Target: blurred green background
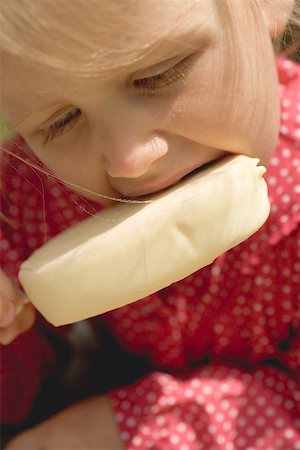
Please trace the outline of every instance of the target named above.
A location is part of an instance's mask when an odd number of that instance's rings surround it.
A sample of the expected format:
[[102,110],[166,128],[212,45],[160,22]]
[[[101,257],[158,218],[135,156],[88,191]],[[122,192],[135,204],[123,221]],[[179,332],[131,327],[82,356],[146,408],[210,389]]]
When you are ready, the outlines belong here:
[[1,142],[7,138],[12,132],[11,129],[9,129],[1,117],[0,118],[0,142]]

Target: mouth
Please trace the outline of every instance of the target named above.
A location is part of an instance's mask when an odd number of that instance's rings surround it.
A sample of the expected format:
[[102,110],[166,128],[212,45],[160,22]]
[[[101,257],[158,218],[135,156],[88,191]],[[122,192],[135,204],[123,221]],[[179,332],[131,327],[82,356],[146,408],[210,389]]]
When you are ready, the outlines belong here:
[[128,198],[135,198],[144,196],[155,193],[164,191],[186,179],[194,174],[204,170],[216,162],[220,157],[217,158],[200,164],[199,163],[176,172],[171,173],[166,176],[156,179],[152,181],[146,182],[142,185],[126,190],[125,189],[121,192]]

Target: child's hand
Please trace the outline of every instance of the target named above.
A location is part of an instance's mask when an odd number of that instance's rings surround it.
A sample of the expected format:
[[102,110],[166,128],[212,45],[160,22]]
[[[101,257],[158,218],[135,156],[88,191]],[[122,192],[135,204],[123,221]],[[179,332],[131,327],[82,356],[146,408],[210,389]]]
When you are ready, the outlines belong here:
[[124,450],[109,400],[105,397],[94,397],[79,402],[49,418],[37,425],[23,432],[11,440],[5,448],[5,450],[37,450],[41,449],[48,450],[55,450],[59,449],[70,450]]
[[25,301],[23,296],[16,288],[1,269],[0,271],[0,344],[6,345],[10,343],[18,336],[30,328],[34,322],[36,314],[32,304]]

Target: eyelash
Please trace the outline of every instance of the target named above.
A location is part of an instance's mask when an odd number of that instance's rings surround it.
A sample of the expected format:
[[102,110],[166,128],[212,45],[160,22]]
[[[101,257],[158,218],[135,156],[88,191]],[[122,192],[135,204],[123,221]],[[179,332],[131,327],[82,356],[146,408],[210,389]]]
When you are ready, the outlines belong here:
[[133,87],[138,89],[140,93],[148,94],[152,93],[156,90],[180,79],[184,78],[188,70],[189,66],[189,57],[188,57],[178,62],[175,66],[174,66],[161,73],[151,76],[134,80],[133,83]]
[[81,114],[81,110],[79,108],[75,108],[67,113],[58,120],[47,129],[47,132],[44,141],[45,144],[53,140],[55,137],[63,135],[63,134],[72,129],[75,124],[79,118]]
[[[147,95],[152,93],[156,90],[185,77],[189,67],[188,61],[188,57],[179,62],[174,66],[161,73],[151,76],[134,80],[132,84],[134,88],[138,90],[139,94]],[[81,113],[81,109],[77,108],[72,110],[63,116],[48,128],[44,141],[45,144],[52,141],[56,137],[61,136],[73,128],[75,124],[80,117]]]

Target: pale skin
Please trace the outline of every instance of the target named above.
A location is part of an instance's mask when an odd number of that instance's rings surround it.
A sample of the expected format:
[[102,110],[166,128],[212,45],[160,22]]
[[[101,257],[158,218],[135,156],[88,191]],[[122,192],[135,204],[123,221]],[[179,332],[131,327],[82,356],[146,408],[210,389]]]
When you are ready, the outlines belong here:
[[[98,196],[135,197],[157,191],[175,182],[191,170],[231,152],[260,158],[266,165],[277,142],[279,119],[278,87],[271,38],[284,29],[293,5],[290,0],[268,1],[260,1],[264,19],[258,20],[253,1],[214,0],[192,1],[173,0],[166,2],[125,0],[93,1],[78,0],[79,7],[67,12],[68,23],[76,23],[81,42],[89,42],[90,27],[79,24],[95,24],[98,56],[94,65],[101,68],[101,55],[106,54],[105,64],[106,70],[90,76],[78,76],[2,51],[2,113],[9,123],[24,137],[39,159],[58,176],[76,185],[73,189],[88,198],[110,205],[111,201]],[[63,435],[65,449],[102,449],[118,449],[122,446],[108,401],[104,398],[96,398],[78,404],[15,438],[6,449],[39,449],[47,434],[47,450],[61,448]],[[31,327],[36,315],[30,303],[21,309],[22,295],[2,272],[0,280],[0,343],[6,344]],[[64,30],[64,9],[57,15],[52,1],[43,0],[40,4],[39,14],[56,23],[58,28],[48,27],[45,41],[38,39],[39,50],[66,61],[66,66],[86,61],[87,48],[69,41],[66,34],[57,35],[58,30]],[[95,17],[104,17],[104,22],[111,20],[111,26],[104,30],[95,21]],[[120,40],[120,30],[128,39]],[[108,14],[115,9],[123,14]],[[61,42],[59,49],[52,42]],[[148,50],[141,55],[141,48]]]

